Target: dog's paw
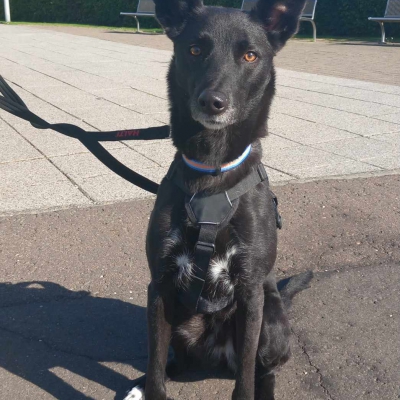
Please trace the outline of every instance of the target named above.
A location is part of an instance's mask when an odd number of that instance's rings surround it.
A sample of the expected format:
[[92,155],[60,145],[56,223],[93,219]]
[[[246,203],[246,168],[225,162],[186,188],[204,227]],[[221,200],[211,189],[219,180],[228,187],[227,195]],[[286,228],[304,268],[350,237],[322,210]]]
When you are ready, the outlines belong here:
[[129,391],[124,399],[125,400],[143,400],[145,399],[144,392],[143,388],[140,386],[136,386],[130,392]]

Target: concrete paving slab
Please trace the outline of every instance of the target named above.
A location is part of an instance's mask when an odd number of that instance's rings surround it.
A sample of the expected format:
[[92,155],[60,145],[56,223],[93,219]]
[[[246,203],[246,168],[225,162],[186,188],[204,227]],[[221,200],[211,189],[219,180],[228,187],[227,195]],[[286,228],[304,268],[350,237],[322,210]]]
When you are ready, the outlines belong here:
[[304,146],[296,146],[296,147],[280,149],[279,153],[266,151],[262,159],[265,164],[269,166],[287,173],[297,176],[299,171],[310,170],[319,167],[327,167],[340,166],[340,168],[345,169],[348,162],[348,170],[351,170],[354,165],[349,158],[317,149]]
[[95,91],[105,89],[126,88],[127,84],[122,83],[117,80],[105,79],[101,77],[76,70],[74,71],[61,73],[57,74],[57,79],[72,86],[80,89],[89,93],[93,93]]
[[[387,93],[396,95],[400,95],[400,87],[391,85],[382,84],[368,81],[364,81],[353,79],[348,79],[317,74],[305,72],[301,72],[302,79],[303,78],[311,81],[332,84],[345,87],[362,89],[377,92]],[[278,74],[279,74],[291,77],[298,77],[298,73],[287,69],[278,69]]]
[[265,164],[263,164],[266,169],[268,176],[269,179],[275,183],[280,183],[293,180],[297,178],[296,176],[288,174],[276,169],[272,168]]
[[395,123],[400,124],[400,113],[396,113],[394,114],[382,115],[375,117],[378,119],[386,121]]
[[311,176],[315,179],[322,179],[330,176],[339,177],[349,174],[349,171],[356,175],[358,174],[379,172],[383,170],[383,168],[373,162],[375,160],[365,160],[365,162],[353,161],[344,161],[340,163],[327,165],[319,165],[311,166],[299,169],[295,172],[296,177],[306,179]]
[[397,124],[370,118],[360,115],[346,112],[311,104],[307,104],[303,102],[280,98],[278,96],[272,107],[272,111],[281,113],[309,120],[329,126],[344,130],[363,136],[369,136],[400,131],[400,124]]
[[355,138],[353,139],[349,139],[324,143],[313,144],[313,147],[335,154],[356,160],[362,161],[374,158],[396,156],[400,158],[400,142],[388,142],[376,140],[372,138],[366,140],[363,138]]
[[161,166],[165,167],[169,167],[174,158],[176,151],[175,147],[173,146],[172,141],[169,140],[168,143],[163,144],[161,148],[159,144],[151,144],[139,146],[135,146],[134,142],[130,142],[130,146],[135,149],[138,153],[142,154],[148,158],[154,160]]
[[1,150],[0,155],[0,164],[4,163],[27,160],[32,159],[43,158],[44,156],[39,152],[3,120],[0,117],[0,140],[2,152]]
[[[280,97],[293,100],[298,100],[302,102],[326,107],[371,117],[398,112],[400,108],[381,104],[345,98],[334,95],[316,92],[312,90],[313,85],[309,85],[310,90],[306,90],[296,89],[292,87],[284,86],[278,87],[277,93],[277,97]],[[400,105],[400,97],[399,99],[399,107]]]
[[147,94],[131,88],[126,89],[114,90],[103,90],[96,92],[96,96],[100,97],[123,106],[143,114],[165,113],[168,112],[169,106],[167,101],[158,97]]
[[[119,201],[125,201],[133,198],[137,198],[141,199],[150,197],[149,193],[135,186],[134,186],[118,176],[109,174],[80,179],[79,182],[80,186],[85,192],[90,193],[90,197],[95,201],[99,203],[107,203]],[[136,172],[140,173],[147,178],[159,183],[165,175],[165,168],[159,167],[155,167],[151,169],[142,170],[136,169]]]
[[47,159],[39,158],[37,159],[14,162],[0,163],[0,201],[2,213],[15,212],[42,208],[47,209],[63,206],[89,205],[93,204],[86,195]]
[[374,136],[375,141],[376,140],[380,140],[394,143],[397,145],[399,142],[400,144],[400,132],[398,133],[386,134]]
[[[76,185],[67,180],[51,182],[51,184],[47,183],[41,183],[36,185],[22,184],[22,179],[18,176],[16,185],[8,184],[6,188],[4,184],[0,184],[0,192],[1,214],[5,214],[23,212],[28,212],[43,209],[47,210],[60,209],[60,204],[63,207],[85,207],[93,205],[93,201],[86,196]],[[4,177],[4,171],[0,163],[0,172]]]
[[167,99],[168,97],[166,83],[152,78],[147,77],[139,80],[131,80],[128,82],[130,87],[151,95],[157,96],[163,99]]
[[394,155],[396,156],[383,156],[371,158],[365,160],[363,161],[367,162],[372,165],[375,165],[383,169],[399,169],[400,167],[400,159],[399,155]]
[[[2,69],[2,76],[9,81],[17,84],[21,87],[26,89],[37,88],[45,88],[50,87],[54,88],[54,91],[60,90],[61,85],[62,87],[62,82],[49,76],[46,76],[31,69],[20,66],[13,66],[6,69]],[[15,89],[15,86],[12,88]]]
[[71,86],[63,85],[62,90],[58,90],[46,88],[36,88],[30,91],[48,103],[49,103],[66,111],[70,109],[80,107],[84,108],[95,107],[102,102],[97,99],[101,96],[97,96],[92,94],[86,93],[79,89]]
[[[54,164],[68,176],[72,178],[75,182],[80,183],[86,178],[98,176],[110,175],[114,176],[114,173],[98,160],[91,153],[80,153],[82,154],[77,154],[58,157],[52,157],[51,160]],[[159,165],[152,161],[147,157],[145,157],[138,152],[125,146],[125,147],[109,151],[110,153],[126,166],[136,171],[157,168]],[[129,186],[128,182],[125,186]]]
[[2,192],[7,194],[7,188],[9,184],[14,184],[20,186],[33,186],[41,184],[47,184],[58,181],[67,181],[66,177],[46,159],[38,159],[34,160],[30,160],[20,161],[16,163],[6,163],[0,164],[1,175],[3,179],[0,182],[1,187],[2,185]]
[[170,116],[169,111],[168,113],[164,113],[148,114],[151,117],[155,120],[156,120],[164,124],[169,124],[170,122]]
[[299,145],[299,143],[274,134],[273,133],[269,133],[267,137],[262,139],[261,138],[261,142],[263,147],[263,152],[266,154],[273,153],[285,148],[291,148]]
[[286,76],[282,70],[278,70],[278,80],[277,78],[278,87],[288,87],[300,89],[318,93],[330,94],[342,98],[352,99],[362,101],[370,102],[374,104],[380,104],[395,107],[399,107],[400,99],[399,95],[385,92],[379,92],[362,88],[342,86],[333,82],[329,83],[317,82],[312,80],[306,79],[304,75],[296,76]]
[[286,138],[300,144],[309,145],[313,143],[322,143],[337,140],[360,137],[353,133],[307,120],[307,116],[301,117],[295,117],[275,112],[274,112],[268,122],[268,128],[270,133]]
[[134,111],[111,103],[94,108],[79,108],[71,109],[70,112],[78,117],[83,121],[93,126],[102,131],[113,131],[123,129],[138,129],[163,125],[162,123],[158,122],[150,116],[140,114]]

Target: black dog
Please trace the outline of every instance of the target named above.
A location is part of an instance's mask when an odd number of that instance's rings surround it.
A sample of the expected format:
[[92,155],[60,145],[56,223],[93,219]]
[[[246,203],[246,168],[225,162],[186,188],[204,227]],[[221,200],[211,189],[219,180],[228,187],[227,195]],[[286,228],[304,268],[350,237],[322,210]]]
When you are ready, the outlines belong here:
[[[261,161],[261,147],[259,139],[266,135],[268,113],[275,89],[274,56],[296,31],[305,0],[260,0],[250,13],[218,7],[204,7],[201,0],[155,0],[157,18],[174,44],[174,53],[168,76],[172,138],[177,151],[174,163],[160,187],[148,230],[147,252],[152,278],[148,293],[148,318],[149,358],[147,375],[125,399],[139,399],[144,385],[146,400],[166,400],[165,379],[183,370],[189,357],[207,357],[214,361],[226,363],[236,374],[236,383],[232,399],[237,400],[274,400],[274,370],[288,360],[290,329],[283,304],[308,284],[312,274],[300,276],[280,294],[272,272],[277,250],[277,209]],[[166,365],[169,344],[174,349],[174,359]]]

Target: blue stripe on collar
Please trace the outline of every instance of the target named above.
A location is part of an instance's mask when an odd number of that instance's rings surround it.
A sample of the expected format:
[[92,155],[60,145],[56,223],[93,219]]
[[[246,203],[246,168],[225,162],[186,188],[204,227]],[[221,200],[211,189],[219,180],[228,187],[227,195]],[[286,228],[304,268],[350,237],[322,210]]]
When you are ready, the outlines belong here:
[[[194,160],[189,159],[184,155],[182,155],[183,160],[187,166],[196,171],[211,174],[219,172],[219,168],[216,168]],[[245,150],[243,154],[238,158],[231,162],[221,165],[220,170],[221,172],[225,172],[233,169],[237,167],[245,161],[251,152],[252,148],[251,143]]]

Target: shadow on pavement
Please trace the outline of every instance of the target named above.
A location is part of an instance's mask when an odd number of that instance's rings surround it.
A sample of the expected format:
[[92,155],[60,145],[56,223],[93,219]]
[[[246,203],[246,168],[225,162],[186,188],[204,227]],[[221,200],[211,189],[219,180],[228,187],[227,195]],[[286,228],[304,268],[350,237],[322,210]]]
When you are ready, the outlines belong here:
[[68,371],[97,383],[118,393],[125,392],[131,385],[130,379],[101,364],[101,362],[112,362],[128,364],[140,371],[144,371],[147,357],[146,322],[145,308],[116,299],[110,298],[93,297],[87,292],[74,292],[52,282],[23,282],[15,284],[0,283],[0,363],[1,367],[41,388],[60,400],[78,400],[91,398],[72,387],[54,372],[55,369]]
[[[82,378],[92,381],[116,393],[115,400],[120,400],[136,383],[122,374],[108,367],[102,363],[116,363],[132,367],[136,370],[145,372],[147,355],[146,308],[117,299],[92,296],[89,292],[70,290],[58,284],[45,281],[32,281],[17,283],[0,283],[0,366],[11,373],[35,385],[60,400],[80,400],[93,398],[73,387],[63,379],[66,373],[71,382],[71,373],[75,374],[74,383],[78,382],[80,388],[86,386],[81,382]],[[229,379],[234,378],[228,371],[197,362],[175,381],[182,382],[193,382],[208,379]],[[280,290],[288,284],[289,278],[277,282]]]
[[[122,399],[136,382],[102,364],[108,362],[130,365],[138,371],[145,372],[147,358],[146,308],[113,298],[95,297],[84,291],[73,291],[55,283],[42,281],[14,283],[0,283],[0,367],[32,383],[60,400],[80,400],[93,398],[78,390],[62,379],[62,374],[76,374],[78,381],[84,378],[99,384],[116,393],[116,400]],[[179,377],[178,382],[191,382],[205,379],[232,378],[225,372],[217,369],[205,370],[194,365],[184,375]]]

